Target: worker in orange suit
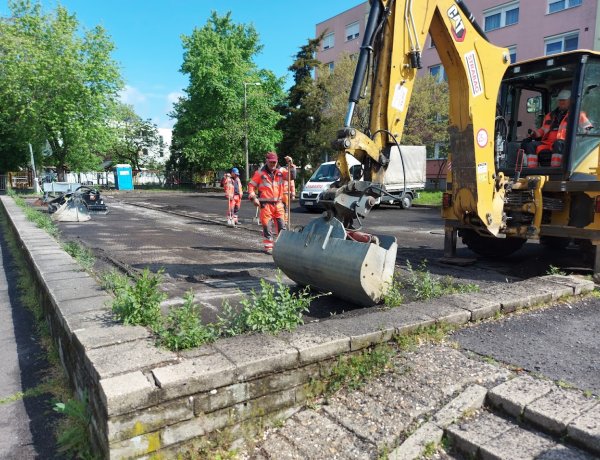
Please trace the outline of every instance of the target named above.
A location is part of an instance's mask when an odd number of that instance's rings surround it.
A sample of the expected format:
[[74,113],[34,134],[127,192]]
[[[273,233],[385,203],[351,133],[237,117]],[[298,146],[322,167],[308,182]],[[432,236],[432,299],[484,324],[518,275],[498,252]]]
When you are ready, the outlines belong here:
[[278,158],[276,152],[270,152],[266,154],[265,165],[254,173],[248,185],[248,198],[255,206],[260,207],[260,220],[263,232],[263,243],[266,254],[272,254],[275,238],[281,230],[285,229],[285,213],[283,205],[283,199],[285,192],[285,184],[288,179],[288,175],[295,179],[296,169],[293,165],[292,158],[288,156],[284,157],[288,167],[284,170],[278,167]]
[[230,174],[226,175],[226,179],[224,183],[224,187],[225,193],[228,199],[228,207],[227,220],[228,226],[232,227],[238,224],[238,214],[241,204],[241,198],[243,193],[241,181],[239,177],[239,169],[235,167],[231,169]]
[[[559,92],[557,97],[558,105],[555,109],[547,114],[544,119],[540,128],[529,130],[529,138],[523,142],[522,147],[527,155],[536,154],[546,150],[554,153],[563,154],[567,135],[567,125],[570,106],[571,91],[564,89]],[[579,129],[584,130],[588,130],[593,127],[591,123],[584,112],[580,112],[579,117]]]

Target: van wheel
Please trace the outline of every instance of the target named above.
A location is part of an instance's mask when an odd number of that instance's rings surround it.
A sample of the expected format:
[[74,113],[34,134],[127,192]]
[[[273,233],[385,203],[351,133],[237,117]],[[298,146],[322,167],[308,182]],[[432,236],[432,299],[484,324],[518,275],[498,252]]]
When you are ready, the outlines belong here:
[[400,207],[403,209],[409,209],[412,205],[412,198],[410,195],[406,194],[400,201]]
[[470,229],[459,229],[459,235],[462,239],[462,242],[472,251],[479,255],[486,257],[490,257],[501,258],[509,255],[517,251],[524,245],[527,239],[513,237],[509,238],[485,237]]

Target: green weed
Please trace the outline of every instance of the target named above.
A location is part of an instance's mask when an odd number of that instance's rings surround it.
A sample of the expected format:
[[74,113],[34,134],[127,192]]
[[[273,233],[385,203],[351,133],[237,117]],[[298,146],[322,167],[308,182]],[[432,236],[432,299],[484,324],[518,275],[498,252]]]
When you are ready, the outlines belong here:
[[58,236],[59,232],[58,228],[48,214],[39,211],[29,206],[22,197],[19,196],[10,188],[7,193],[12,197],[17,205],[21,207],[27,219],[35,224],[37,227],[42,229],[55,238]]
[[409,261],[407,261],[408,280],[406,282],[407,287],[416,300],[427,300],[445,295],[457,293],[463,293],[476,292],[480,289],[477,285],[470,283],[456,283],[452,277],[447,276],[440,279],[431,274],[427,269],[426,260],[423,260],[418,269],[414,269]]
[[437,444],[433,441],[429,441],[431,442],[426,443],[422,452],[422,455],[426,458],[430,458],[436,453],[438,449]]
[[388,290],[383,299],[385,306],[390,307],[394,307],[398,306],[402,304],[404,300],[404,296],[402,293],[403,285],[400,279],[394,276],[392,280],[391,285]]
[[568,274],[562,270],[558,267],[552,265],[551,264],[546,272],[547,275],[558,275],[565,276]]
[[163,270],[159,270],[157,274],[151,273],[148,269],[144,269],[141,275],[138,276],[133,284],[117,282],[114,292],[116,298],[113,302],[112,309],[118,319],[125,324],[148,326],[155,331],[161,327],[161,314],[160,303],[167,297],[164,293],[160,291],[158,287],[162,278]]
[[91,250],[83,246],[79,243],[75,241],[70,241],[62,244],[63,249],[77,261],[86,271],[90,271],[93,267],[95,263],[95,256]]
[[367,380],[374,378],[384,373],[388,366],[393,353],[392,349],[387,345],[380,345],[355,355],[340,357],[328,376],[325,381],[324,394],[332,394],[344,387],[352,390],[360,388],[365,384]]
[[296,293],[291,292],[289,287],[282,282],[281,273],[277,273],[275,286],[261,279],[261,289],[257,292],[253,289],[249,296],[240,301],[242,307],[239,312],[234,312],[228,302],[223,303],[223,314],[220,318],[220,327],[224,335],[237,335],[249,332],[266,332],[274,334],[283,331],[289,331],[303,323],[303,315],[309,308],[311,301],[320,296],[310,296],[308,287]]
[[125,288],[129,283],[129,278],[126,276],[113,269],[112,271],[106,272],[101,273],[100,278],[100,283],[103,289],[108,290],[114,293]]
[[178,308],[172,308],[167,316],[164,320],[159,335],[159,343],[172,351],[187,349],[199,346],[205,343],[212,342],[218,338],[219,333],[214,324],[205,325],[201,322],[199,307],[194,304],[194,293],[191,291],[184,296],[184,305]]
[[54,410],[64,416],[58,428],[58,451],[68,455],[72,458],[77,458],[83,460],[91,460],[98,457],[92,452],[89,440],[88,429],[91,422],[91,416],[88,405],[86,393],[81,400],[75,399],[70,399],[65,403],[60,402],[55,404]]
[[456,327],[445,323],[442,323],[429,326],[422,326],[416,329],[414,332],[407,334],[396,335],[395,340],[401,350],[411,351],[424,344],[428,343],[439,344],[444,342],[449,332],[453,331]]

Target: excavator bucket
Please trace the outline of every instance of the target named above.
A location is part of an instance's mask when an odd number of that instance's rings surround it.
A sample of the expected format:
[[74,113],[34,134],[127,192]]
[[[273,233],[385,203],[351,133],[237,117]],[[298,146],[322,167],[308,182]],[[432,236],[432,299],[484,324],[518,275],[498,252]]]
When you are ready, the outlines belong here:
[[51,215],[52,220],[59,222],[83,222],[91,219],[88,209],[83,200],[73,195],[67,196],[62,204],[58,205],[58,207]]
[[316,219],[300,230],[296,231],[282,231],[274,245],[273,256],[275,264],[291,279],[301,285],[307,285],[325,292],[332,292],[335,296],[361,306],[370,306],[380,301],[391,287],[395,264],[397,248],[396,237],[384,235],[371,235],[371,243],[359,242],[348,238],[348,233],[338,219],[323,217]]

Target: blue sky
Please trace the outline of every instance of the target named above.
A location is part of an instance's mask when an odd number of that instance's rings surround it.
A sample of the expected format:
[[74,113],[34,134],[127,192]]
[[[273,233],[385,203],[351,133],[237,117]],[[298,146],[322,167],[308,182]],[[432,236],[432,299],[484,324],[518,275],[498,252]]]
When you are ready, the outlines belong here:
[[[194,0],[63,0],[59,3],[76,15],[82,25],[89,28],[99,24],[106,28],[117,48],[114,57],[121,65],[123,77],[127,86],[122,96],[125,102],[132,104],[140,116],[151,119],[161,128],[170,128],[173,122],[167,115],[172,105],[187,83],[186,77],[179,72],[182,59],[181,34],[189,35],[194,27],[202,27],[213,9],[221,15],[231,10],[234,23],[252,23],[260,35],[263,52],[255,58],[259,67],[272,70],[277,76],[288,75],[288,86],[292,83],[287,68],[293,61],[292,57],[309,37],[314,37],[316,24],[359,4],[361,0],[302,0],[298,1],[250,0],[224,0],[220,1]],[[0,0],[0,16],[8,15],[7,0]],[[42,0],[42,5],[47,10],[55,8],[57,2],[53,0]]]

